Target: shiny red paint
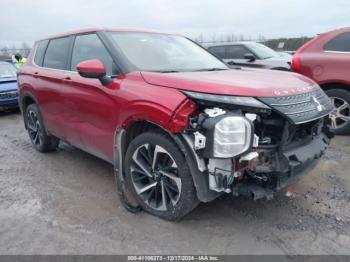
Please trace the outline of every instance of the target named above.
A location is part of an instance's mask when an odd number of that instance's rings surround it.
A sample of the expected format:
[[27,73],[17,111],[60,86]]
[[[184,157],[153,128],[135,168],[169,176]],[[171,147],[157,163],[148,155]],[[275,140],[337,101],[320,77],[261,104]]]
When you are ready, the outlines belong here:
[[[38,105],[48,132],[82,149],[113,163],[113,151],[115,132],[120,128],[126,128],[136,121],[149,121],[173,133],[181,132],[187,127],[189,115],[196,110],[195,103],[189,100],[180,90],[187,90],[216,94],[259,97],[264,96],[278,96],[290,93],[305,93],[316,87],[313,81],[298,74],[268,70],[238,69],[223,71],[204,72],[170,73],[130,72],[114,78],[112,83],[104,87],[98,79],[83,78],[77,72],[39,67],[33,63],[33,54],[31,54],[19,73],[18,80],[21,98],[30,95]],[[91,61],[80,64],[80,69],[93,68]],[[78,32],[94,32],[98,29],[92,29]]]
[[149,84],[180,89],[206,93],[226,95],[261,97],[282,96],[288,94],[306,93],[318,87],[312,80],[300,75],[288,72],[274,70],[254,69],[243,68],[237,69],[220,71],[198,72],[187,72],[163,74],[148,72],[141,72],[145,81]]
[[342,34],[350,32],[350,28],[343,28],[319,35],[307,43],[299,49],[297,51],[292,60],[292,67],[293,71],[304,75],[312,79],[322,86],[334,84],[342,84],[343,87],[347,87],[350,91],[350,76],[349,72],[350,64],[350,52],[325,51],[324,47],[329,41]]
[[103,64],[100,60],[96,59],[90,59],[92,60],[87,60],[79,63],[77,66],[78,73],[79,72],[87,73],[102,74],[106,74],[106,72],[105,68]]

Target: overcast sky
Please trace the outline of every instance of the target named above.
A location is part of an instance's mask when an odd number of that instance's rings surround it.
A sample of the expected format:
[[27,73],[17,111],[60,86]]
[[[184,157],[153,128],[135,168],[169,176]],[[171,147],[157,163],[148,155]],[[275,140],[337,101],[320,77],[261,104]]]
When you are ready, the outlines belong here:
[[201,33],[209,38],[215,33],[218,35],[232,33],[238,35],[243,34],[249,37],[256,38],[261,34],[267,38],[290,36],[310,36],[339,27],[350,26],[350,4],[349,0],[224,0],[97,0],[93,1],[81,0],[0,0],[1,11],[0,16],[0,44],[19,44],[24,41],[32,44],[34,40],[60,32],[89,27],[131,27],[155,29],[160,31],[180,33],[192,37],[196,37]]

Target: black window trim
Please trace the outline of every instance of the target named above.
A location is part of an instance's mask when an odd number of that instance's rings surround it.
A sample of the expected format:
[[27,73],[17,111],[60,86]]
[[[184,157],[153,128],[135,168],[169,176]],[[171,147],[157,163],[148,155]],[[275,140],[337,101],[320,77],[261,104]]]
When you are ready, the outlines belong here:
[[67,71],[77,73],[76,71],[72,71],[71,68],[71,64],[73,52],[74,47],[76,39],[78,36],[89,35],[95,34],[101,42],[110,56],[112,60],[115,65],[118,72],[118,74],[109,76],[112,78],[114,78],[123,74],[123,72],[120,67],[116,61],[116,60],[114,57],[113,52],[110,51],[109,48],[103,40],[100,34],[99,35],[99,31],[92,31],[90,32],[86,32],[72,35],[73,39],[72,41],[72,45],[70,47],[68,57],[68,64]]
[[[103,34],[103,31],[89,31],[91,32],[87,32],[75,34],[60,36],[47,39],[39,40],[36,45],[34,53],[32,62],[34,66],[42,68],[47,70],[51,70],[67,72],[78,74],[78,72],[70,70],[72,54],[74,46],[76,36],[92,34],[96,34],[102,43],[105,47],[107,51],[110,55],[112,59],[115,64],[117,70],[118,70],[119,74],[111,76],[113,78],[117,77],[123,74],[130,72],[130,70],[128,70],[124,67],[121,67],[119,63],[117,63],[116,56],[116,52],[114,52],[112,48],[111,49],[112,44],[108,42],[108,38]],[[67,37],[71,38],[70,47],[69,45],[68,51],[66,68],[64,69],[59,69],[47,67],[43,67],[43,63],[50,41],[53,40],[62,38],[66,38]],[[47,41],[47,42],[44,53],[41,63],[41,65],[36,64],[34,60],[39,43],[43,41]]]

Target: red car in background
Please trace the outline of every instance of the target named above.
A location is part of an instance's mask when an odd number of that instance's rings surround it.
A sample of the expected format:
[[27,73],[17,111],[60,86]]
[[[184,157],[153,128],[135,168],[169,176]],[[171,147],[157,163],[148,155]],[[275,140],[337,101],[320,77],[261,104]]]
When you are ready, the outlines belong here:
[[299,49],[293,57],[292,62],[292,70],[309,77],[318,83],[331,99],[336,109],[330,115],[331,124],[336,134],[341,134],[350,133],[350,27],[348,27],[321,34],[311,40]]

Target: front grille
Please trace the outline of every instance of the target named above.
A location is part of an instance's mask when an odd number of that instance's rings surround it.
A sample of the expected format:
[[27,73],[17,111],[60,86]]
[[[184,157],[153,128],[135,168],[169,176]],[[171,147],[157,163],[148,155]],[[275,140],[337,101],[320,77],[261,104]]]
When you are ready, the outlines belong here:
[[4,92],[0,93],[0,100],[4,100],[16,98],[18,95],[17,91],[11,91],[7,92]]
[[290,96],[270,97],[262,97],[258,99],[268,105],[277,112],[285,116],[293,123],[298,124],[306,122],[320,118],[325,116],[330,113],[333,109],[333,105],[331,101],[327,95],[320,89],[307,93]]

